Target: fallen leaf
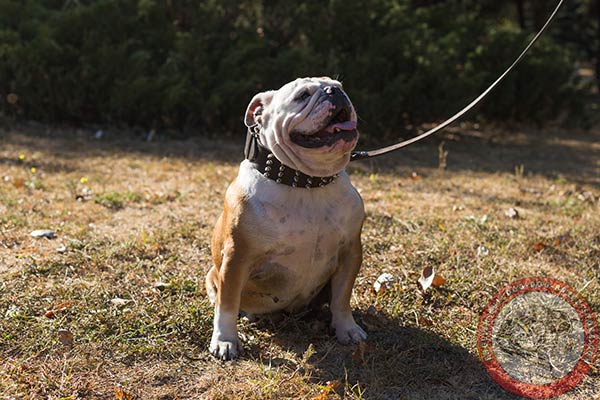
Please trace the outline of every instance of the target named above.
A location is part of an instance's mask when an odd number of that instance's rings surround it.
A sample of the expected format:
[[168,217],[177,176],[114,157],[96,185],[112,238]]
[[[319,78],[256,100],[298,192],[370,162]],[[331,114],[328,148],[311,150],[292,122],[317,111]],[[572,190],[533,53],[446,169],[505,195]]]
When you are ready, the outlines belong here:
[[537,242],[533,244],[533,246],[534,250],[539,251],[540,251],[547,247],[547,245],[545,243],[541,242]]
[[74,304],[74,302],[72,301],[68,301],[61,303],[54,307],[55,310],[61,310]]
[[169,284],[161,281],[159,282],[157,282],[154,284],[154,288],[158,289],[159,291],[163,291],[169,287]]
[[374,289],[377,294],[382,294],[389,290],[393,288],[397,280],[392,274],[387,273],[383,273],[378,277],[373,285]]
[[578,199],[582,201],[583,202],[588,202],[593,203],[595,202],[595,198],[593,193],[589,191],[584,191],[586,192],[580,193],[577,195]]
[[116,399],[119,400],[131,400],[133,399],[133,395],[129,393],[122,388],[118,386],[114,386],[114,394]]
[[514,219],[519,218],[519,214],[517,210],[516,209],[511,207],[505,211],[505,215],[506,217]]
[[477,251],[477,257],[483,257],[488,255],[489,254],[489,250],[484,246],[480,245],[482,246],[478,246]]
[[544,193],[540,190],[535,188],[531,188],[525,187],[524,188],[520,188],[520,191],[524,193],[534,194],[535,195],[540,195]]
[[313,400],[326,400],[327,396],[333,391],[337,390],[337,388],[341,386],[341,382],[337,380],[333,380],[335,381],[329,381],[325,384],[327,385],[322,389],[320,394],[313,398]]
[[423,292],[426,292],[427,289],[432,286],[434,287],[438,287],[442,286],[445,282],[445,278],[440,275],[435,273],[434,267],[428,266],[423,269],[422,274],[418,281],[423,289]]
[[361,340],[357,345],[357,346],[352,355],[352,358],[355,363],[362,363],[364,360],[365,352],[367,348],[366,342],[365,342]]
[[412,172],[410,178],[413,180],[419,180],[421,179],[421,175],[420,177],[416,172]]
[[433,282],[434,276],[435,276],[434,269],[433,267],[429,266],[428,266],[423,269],[421,276],[418,281],[422,287],[424,292],[430,287]]
[[18,189],[22,188],[24,185],[24,179],[19,177],[20,178],[16,178],[13,183],[14,187]]
[[73,333],[70,331],[66,329],[59,329],[58,334],[58,340],[64,345],[65,345],[69,346],[73,344]]
[[440,275],[439,274],[435,274],[432,282],[432,286],[435,287],[440,287],[445,283],[446,279]]
[[72,305],[73,303],[72,301],[68,301],[59,304],[46,312],[44,315],[48,318],[53,318],[56,316],[56,312],[61,310]]
[[132,301],[131,299],[116,298],[112,298],[114,299],[111,299],[111,303],[115,305],[120,306],[125,305]]
[[36,237],[44,237],[50,239],[51,239],[55,237],[55,233],[53,230],[45,229],[41,229],[39,230],[35,230],[30,233],[31,236]]
[[17,317],[19,314],[19,309],[16,305],[12,304],[13,305],[10,305],[5,313],[5,317],[8,318]]

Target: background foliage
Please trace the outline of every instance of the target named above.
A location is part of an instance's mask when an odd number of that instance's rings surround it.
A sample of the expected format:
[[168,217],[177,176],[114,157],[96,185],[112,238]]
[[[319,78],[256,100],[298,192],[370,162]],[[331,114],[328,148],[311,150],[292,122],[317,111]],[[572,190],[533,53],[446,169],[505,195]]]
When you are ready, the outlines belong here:
[[[517,54],[555,5],[541,0],[520,0],[507,2],[463,0],[301,0],[295,1],[227,0],[0,0],[0,112],[7,116],[51,122],[83,124],[105,123],[221,134],[240,131],[242,113],[251,96],[258,91],[275,88],[298,76],[327,75],[342,79],[362,118],[362,127],[378,138],[425,121],[440,120],[461,107],[495,78]],[[490,120],[541,121],[569,116],[581,123],[585,103],[595,79],[581,80],[576,71],[583,65],[596,66],[596,79],[600,81],[600,39],[598,1],[592,0],[569,1],[554,26],[517,71],[479,111],[478,116]]]

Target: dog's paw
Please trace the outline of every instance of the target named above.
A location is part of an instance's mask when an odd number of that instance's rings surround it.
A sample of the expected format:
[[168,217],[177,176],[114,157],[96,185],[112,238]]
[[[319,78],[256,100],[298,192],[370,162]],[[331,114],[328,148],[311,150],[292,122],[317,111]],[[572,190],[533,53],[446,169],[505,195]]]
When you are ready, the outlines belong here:
[[351,318],[343,321],[332,324],[332,327],[335,331],[336,336],[338,341],[342,344],[347,345],[353,343],[358,343],[361,341],[366,340],[367,335],[363,329]]
[[212,355],[221,360],[232,360],[236,358],[243,353],[243,349],[240,341],[237,337],[233,340],[223,340],[213,339],[209,347],[209,350]]

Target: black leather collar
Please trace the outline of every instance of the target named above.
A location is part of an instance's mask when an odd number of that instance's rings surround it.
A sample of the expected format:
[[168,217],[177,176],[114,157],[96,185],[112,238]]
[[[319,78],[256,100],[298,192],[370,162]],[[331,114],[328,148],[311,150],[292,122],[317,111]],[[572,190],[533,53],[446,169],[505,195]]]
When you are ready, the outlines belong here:
[[270,150],[265,147],[260,143],[259,136],[259,126],[255,125],[248,128],[245,149],[245,158],[251,162],[253,167],[266,177],[278,183],[292,187],[305,188],[309,189],[311,188],[322,187],[334,182],[338,175],[323,177],[313,177],[285,165],[278,160]]

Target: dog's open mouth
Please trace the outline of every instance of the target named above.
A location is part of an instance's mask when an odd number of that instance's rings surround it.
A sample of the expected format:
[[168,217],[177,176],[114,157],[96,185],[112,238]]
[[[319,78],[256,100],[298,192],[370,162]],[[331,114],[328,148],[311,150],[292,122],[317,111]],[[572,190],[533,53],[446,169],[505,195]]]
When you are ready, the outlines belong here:
[[350,120],[350,114],[347,109],[342,109],[332,117],[324,128],[314,133],[303,133],[294,131],[290,135],[291,141],[300,146],[308,148],[315,148],[332,145],[341,139],[346,142],[350,142],[355,139],[359,135],[356,128],[357,122]]

